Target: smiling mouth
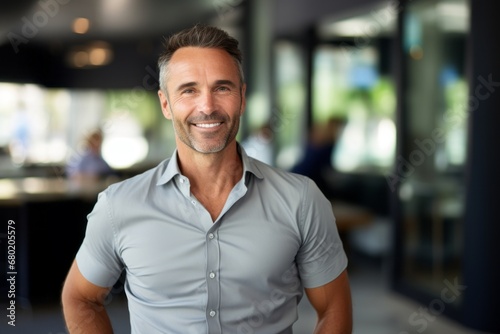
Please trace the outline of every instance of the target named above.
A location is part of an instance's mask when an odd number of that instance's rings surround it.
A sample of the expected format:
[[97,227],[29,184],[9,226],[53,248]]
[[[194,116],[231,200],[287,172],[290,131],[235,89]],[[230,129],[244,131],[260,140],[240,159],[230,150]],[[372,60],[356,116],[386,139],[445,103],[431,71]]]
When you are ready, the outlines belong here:
[[211,128],[216,127],[222,124],[221,122],[217,123],[205,123],[193,124],[197,127],[206,128]]

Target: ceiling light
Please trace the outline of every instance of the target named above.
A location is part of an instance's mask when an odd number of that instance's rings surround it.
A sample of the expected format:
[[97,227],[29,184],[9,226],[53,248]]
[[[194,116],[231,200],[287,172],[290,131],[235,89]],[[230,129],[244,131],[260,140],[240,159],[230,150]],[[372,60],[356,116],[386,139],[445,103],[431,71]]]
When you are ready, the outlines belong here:
[[84,34],[88,32],[90,25],[90,21],[86,18],[76,18],[73,22],[73,32],[77,33],[78,34]]
[[108,50],[103,48],[97,47],[95,47],[89,51],[89,61],[91,65],[100,66],[105,64],[109,58],[108,54],[109,52]]
[[437,10],[440,16],[453,16],[458,17],[463,19],[467,19],[469,15],[469,10],[468,6],[464,3],[441,3],[437,5]]
[[85,44],[87,45],[77,45],[70,49],[67,55],[67,59],[68,63],[71,67],[82,68],[89,68],[107,65],[112,61],[113,56],[113,52],[112,48],[110,44],[102,41],[95,41]]
[[353,18],[355,19],[350,19],[338,22],[331,24],[330,28],[330,32],[338,36],[363,36],[363,28],[368,25],[368,21],[364,19],[360,18]]

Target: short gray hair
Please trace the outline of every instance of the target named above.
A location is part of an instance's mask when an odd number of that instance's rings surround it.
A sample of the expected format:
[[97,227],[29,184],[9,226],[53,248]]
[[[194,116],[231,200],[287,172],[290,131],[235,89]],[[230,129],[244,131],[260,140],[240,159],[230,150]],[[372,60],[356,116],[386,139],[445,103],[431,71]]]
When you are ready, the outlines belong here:
[[166,92],[166,78],[168,74],[167,66],[175,51],[184,47],[196,47],[220,49],[226,51],[233,59],[238,68],[241,84],[245,81],[242,66],[242,52],[238,49],[239,42],[225,31],[219,28],[210,26],[198,24],[190,28],[185,29],[171,36],[164,41],[164,50],[160,55],[158,60],[159,78],[159,85],[161,90]]

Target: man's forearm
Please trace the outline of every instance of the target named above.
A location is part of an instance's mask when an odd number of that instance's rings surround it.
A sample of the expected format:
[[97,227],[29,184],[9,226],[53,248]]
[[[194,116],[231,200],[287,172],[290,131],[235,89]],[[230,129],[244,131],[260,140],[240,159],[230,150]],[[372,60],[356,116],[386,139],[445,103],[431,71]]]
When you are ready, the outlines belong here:
[[315,329],[314,334],[352,334],[352,317],[341,313],[337,314],[331,312],[324,315],[318,319],[317,325]]
[[70,334],[85,334],[89,333],[112,334],[113,332],[110,320],[105,308],[102,304],[79,301],[71,301],[64,304],[63,307],[64,316],[67,328]]

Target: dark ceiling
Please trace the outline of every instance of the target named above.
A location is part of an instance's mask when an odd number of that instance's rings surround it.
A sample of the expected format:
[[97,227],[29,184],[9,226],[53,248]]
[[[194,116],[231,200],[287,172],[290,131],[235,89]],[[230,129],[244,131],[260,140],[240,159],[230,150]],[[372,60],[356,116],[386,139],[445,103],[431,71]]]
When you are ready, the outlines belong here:
[[[115,0],[2,0],[0,4],[0,45],[11,42],[13,34],[23,37],[31,24],[36,28],[35,36],[27,39],[40,41],[44,43],[56,41],[63,42],[97,39],[111,40],[122,39],[138,39],[166,35],[192,23],[209,21],[216,18],[220,24],[228,23],[234,8],[249,7],[248,3],[257,3],[268,8],[272,20],[270,33],[279,36],[303,31],[323,17],[349,12],[354,8],[361,8],[384,2],[384,0],[266,0]],[[90,19],[90,30],[83,36],[76,35],[71,29],[73,19],[83,17]]]
[[[167,34],[187,24],[206,20],[215,16],[222,11],[230,9],[228,4],[236,1],[218,0],[214,1],[198,0],[44,0],[37,1],[28,0],[18,0],[14,1],[3,1],[0,5],[0,42],[5,42],[12,33],[42,41],[54,40],[65,41],[77,38],[81,40],[82,36],[77,36],[71,29],[73,20],[79,17],[90,19],[90,29],[84,38],[93,39],[125,39],[162,34]],[[31,23],[37,31],[34,37],[26,36],[27,28]]]

